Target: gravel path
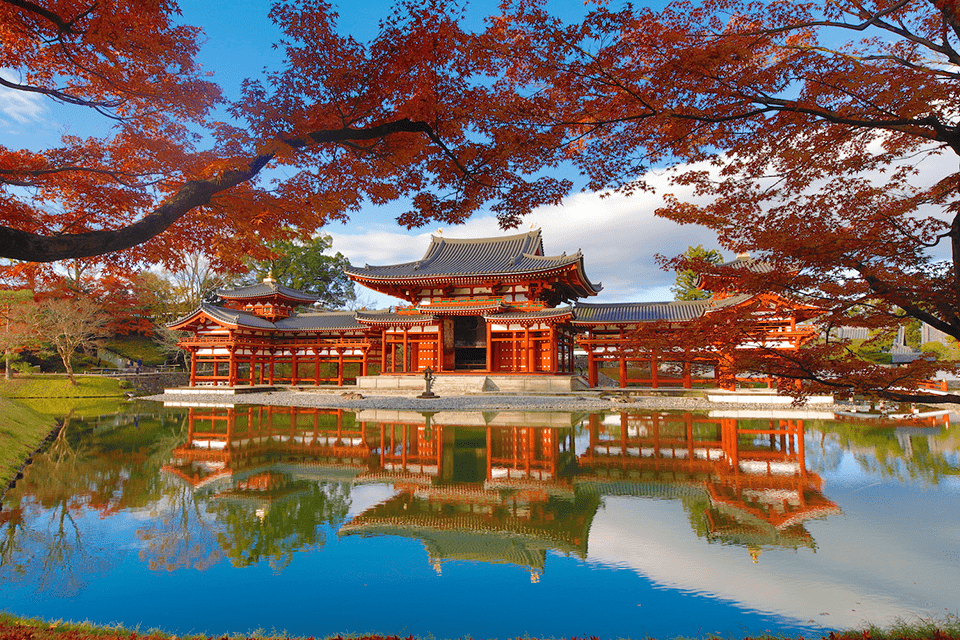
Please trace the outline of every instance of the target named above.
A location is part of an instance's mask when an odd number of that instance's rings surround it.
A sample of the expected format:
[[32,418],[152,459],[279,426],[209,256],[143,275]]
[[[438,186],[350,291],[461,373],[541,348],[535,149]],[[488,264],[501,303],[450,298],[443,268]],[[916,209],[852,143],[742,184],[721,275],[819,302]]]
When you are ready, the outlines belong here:
[[355,392],[316,390],[307,391],[285,390],[237,394],[204,393],[200,394],[165,394],[144,398],[183,405],[245,404],[331,408],[432,411],[507,410],[548,411],[601,411],[634,409],[647,410],[679,410],[696,411],[721,410],[758,411],[831,412],[837,410],[850,410],[850,405],[822,404],[803,406],[711,402],[704,397],[669,396],[632,394],[627,397],[616,395],[604,397],[575,393],[555,395],[464,395],[424,399],[400,396],[362,396]]

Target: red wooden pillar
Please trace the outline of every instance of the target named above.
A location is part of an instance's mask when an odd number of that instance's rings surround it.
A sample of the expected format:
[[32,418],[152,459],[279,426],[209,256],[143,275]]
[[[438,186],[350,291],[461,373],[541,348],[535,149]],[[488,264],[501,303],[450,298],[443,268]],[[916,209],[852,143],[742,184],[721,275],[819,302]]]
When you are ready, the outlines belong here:
[[547,332],[547,336],[549,341],[550,357],[550,373],[557,373],[557,352],[560,348],[560,344],[557,340],[557,325],[550,324]]
[[236,352],[235,347],[231,347],[229,351],[228,370],[228,378],[227,383],[229,387],[235,386],[237,381],[238,365],[236,358]]
[[650,362],[651,370],[651,386],[653,389],[657,389],[659,385],[658,375],[659,373],[659,362],[660,360],[658,351],[654,349],[651,354]]
[[488,320],[484,319],[485,323],[486,345],[486,372],[491,373],[494,371],[494,346],[492,338],[492,323]]
[[[343,348],[341,347],[337,349],[338,358],[337,371],[337,386],[343,386],[344,382],[344,357]],[[319,370],[319,359],[318,361],[318,372]],[[319,383],[319,373],[318,375],[318,385]]]
[[618,351],[619,377],[619,385],[622,389],[627,387],[627,368],[626,355],[623,342],[621,341]]
[[685,389],[692,389],[692,384],[691,363],[688,359],[683,362],[683,385]]
[[591,348],[588,352],[588,383],[591,388],[597,387],[599,382],[598,377],[598,362]]
[[387,366],[387,357],[390,346],[389,335],[385,329],[381,334],[381,373],[385,373],[388,371]]
[[403,334],[403,360],[401,370],[401,372],[410,372],[412,365],[409,350],[409,327],[404,327]]
[[654,458],[659,459],[661,455],[661,427],[660,418],[661,414],[654,412],[652,415],[652,429],[655,437],[654,442]]
[[315,386],[319,386],[320,382],[321,348],[318,346],[314,348],[315,364]]
[[525,366],[528,373],[532,372],[532,349],[530,335],[530,329],[529,325],[524,325],[523,331],[524,357]]
[[795,428],[797,458],[799,463],[799,472],[802,477],[807,477],[807,470],[805,464],[804,420],[796,420],[794,424]]
[[493,451],[492,442],[492,427],[488,426],[486,430],[486,446],[487,450],[486,459],[486,479],[491,481],[492,477]]
[[191,348],[188,349],[190,356],[190,377],[189,386],[196,386],[196,374],[198,353],[199,349]]
[[296,347],[291,347],[291,376],[290,385],[297,385],[298,371],[299,362],[298,359],[298,352]]

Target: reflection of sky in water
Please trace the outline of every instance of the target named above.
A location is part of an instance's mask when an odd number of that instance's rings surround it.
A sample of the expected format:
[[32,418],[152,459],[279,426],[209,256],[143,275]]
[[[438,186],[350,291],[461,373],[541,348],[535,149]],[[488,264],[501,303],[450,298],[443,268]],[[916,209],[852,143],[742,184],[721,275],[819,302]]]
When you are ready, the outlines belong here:
[[[343,515],[319,525],[318,543],[293,548],[289,564],[262,560],[241,568],[233,567],[227,547],[238,544],[237,530],[224,527],[231,513],[256,532],[259,518],[287,503],[257,505],[210,497],[220,489],[195,490],[172,476],[163,476],[163,490],[149,505],[102,516],[99,512],[73,508],[67,518],[80,532],[60,538],[65,555],[58,571],[40,578],[62,512],[27,503],[27,538],[20,563],[27,573],[18,579],[5,558],[2,607],[17,614],[216,634],[260,629],[285,630],[296,635],[378,632],[438,636],[666,636],[718,633],[726,636],[853,627],[864,622],[890,622],[897,617],[955,612],[960,605],[960,484],[956,477],[940,477],[938,486],[914,478],[902,484],[897,477],[911,477],[902,460],[879,471],[870,450],[845,451],[840,438],[808,429],[804,438],[808,470],[824,478],[823,494],[843,511],[803,523],[814,545],[762,545],[751,549],[728,538],[699,536],[695,528],[708,499],[705,491],[689,484],[685,501],[666,495],[653,499],[662,488],[613,488],[597,481],[582,491],[599,491],[599,506],[590,512],[583,561],[571,549],[571,541],[549,541],[548,527],[530,534],[523,526],[474,531],[456,540],[470,539],[483,548],[485,535],[495,535],[486,548],[474,549],[459,556],[441,543],[455,539],[442,531],[411,528],[409,535],[342,535],[344,524],[404,495],[402,482],[356,482],[343,503]],[[531,557],[541,552],[543,566],[524,565],[496,560],[495,553],[515,544]],[[320,481],[332,472],[320,470],[309,485],[336,497],[345,485]],[[589,449],[590,435],[578,428],[571,439],[578,456]],[[148,569],[159,556],[177,559],[171,570]],[[549,499],[570,502],[575,492],[570,488]],[[483,513],[484,498],[466,510]],[[941,453],[956,468],[956,451]],[[607,416],[611,429],[619,427],[619,416]],[[300,469],[298,492],[310,472]],[[521,509],[538,508],[539,502],[521,503]]]
[[[611,566],[628,567],[656,583],[670,588],[709,594],[735,602],[744,607],[831,626],[849,627],[872,621],[908,618],[921,612],[957,611],[958,602],[956,585],[960,577],[960,531],[956,526],[957,504],[943,505],[934,492],[908,489],[894,493],[878,488],[875,494],[854,491],[828,492],[845,512],[822,521],[808,521],[807,526],[817,543],[817,549],[765,549],[754,565],[744,547],[702,543],[692,531],[686,514],[673,502],[607,497],[591,528],[589,561]],[[657,523],[649,527],[637,523]]]

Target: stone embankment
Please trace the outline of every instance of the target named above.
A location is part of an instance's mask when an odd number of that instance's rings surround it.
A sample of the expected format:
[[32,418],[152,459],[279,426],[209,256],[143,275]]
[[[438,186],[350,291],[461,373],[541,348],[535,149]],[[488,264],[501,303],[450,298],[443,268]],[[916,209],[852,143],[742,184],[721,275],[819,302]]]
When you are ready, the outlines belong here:
[[724,410],[739,411],[785,411],[825,413],[850,409],[850,405],[822,404],[803,406],[744,403],[712,402],[705,397],[633,393],[625,394],[571,393],[544,395],[520,395],[486,394],[446,396],[430,399],[400,396],[366,396],[351,390],[310,389],[306,390],[268,390],[250,393],[230,394],[218,392],[182,394],[170,392],[148,397],[147,399],[192,406],[226,405],[245,404],[332,408],[342,408],[355,410],[382,409],[425,411],[481,411],[502,410],[551,411],[601,411],[634,410],[690,411]]
[[116,375],[118,379],[127,381],[136,391],[137,395],[150,395],[163,394],[164,389],[187,385],[189,381],[189,373],[183,372],[150,372],[146,371],[139,374],[132,373]]

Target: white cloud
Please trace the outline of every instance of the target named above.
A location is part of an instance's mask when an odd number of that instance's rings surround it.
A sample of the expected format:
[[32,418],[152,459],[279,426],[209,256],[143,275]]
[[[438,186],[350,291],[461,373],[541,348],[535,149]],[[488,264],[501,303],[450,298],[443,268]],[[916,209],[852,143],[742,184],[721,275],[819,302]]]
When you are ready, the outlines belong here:
[[[655,254],[671,256],[682,254],[690,245],[702,244],[712,249],[719,246],[714,233],[703,227],[692,225],[682,226],[653,214],[662,201],[661,196],[647,192],[628,196],[613,194],[603,197],[597,193],[582,193],[567,197],[560,206],[541,208],[528,215],[520,229],[502,231],[493,215],[475,216],[462,225],[442,227],[444,236],[456,238],[500,236],[528,231],[530,223],[542,229],[545,252],[549,255],[582,251],[587,275],[592,281],[604,285],[601,294],[590,301],[617,302],[670,300],[675,274],[660,269],[655,260]],[[355,265],[384,265],[416,260],[422,257],[438,227],[413,232],[380,224],[367,226],[351,222],[348,231],[325,229],[334,239],[334,249],[342,253]],[[394,304],[394,299],[374,296],[376,304]],[[660,183],[657,193],[664,193],[665,178],[655,177]],[[357,290],[362,297],[371,298],[366,290]]]
[[[0,113],[17,123],[23,125],[40,120],[45,109],[40,95],[11,89],[0,85]],[[19,83],[17,76],[8,69],[0,69],[0,77],[9,82]]]

